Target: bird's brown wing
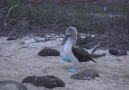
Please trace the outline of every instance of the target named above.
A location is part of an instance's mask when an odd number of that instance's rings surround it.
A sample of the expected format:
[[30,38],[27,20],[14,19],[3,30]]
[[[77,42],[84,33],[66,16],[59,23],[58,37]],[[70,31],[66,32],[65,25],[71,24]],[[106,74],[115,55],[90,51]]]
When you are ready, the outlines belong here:
[[74,46],[72,49],[72,51],[75,56],[78,60],[80,62],[87,62],[91,60],[92,61],[96,63],[96,61],[94,61],[91,57],[91,56],[84,48],[80,47],[78,47]]

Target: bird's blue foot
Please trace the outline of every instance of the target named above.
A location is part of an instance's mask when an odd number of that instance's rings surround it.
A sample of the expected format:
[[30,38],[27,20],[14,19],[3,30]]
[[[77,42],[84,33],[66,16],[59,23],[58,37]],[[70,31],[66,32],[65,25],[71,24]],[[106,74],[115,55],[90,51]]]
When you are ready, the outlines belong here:
[[61,59],[66,62],[72,62],[69,60],[70,59],[65,56],[61,56]]
[[67,70],[69,71],[67,72],[76,72],[76,68],[71,68]]

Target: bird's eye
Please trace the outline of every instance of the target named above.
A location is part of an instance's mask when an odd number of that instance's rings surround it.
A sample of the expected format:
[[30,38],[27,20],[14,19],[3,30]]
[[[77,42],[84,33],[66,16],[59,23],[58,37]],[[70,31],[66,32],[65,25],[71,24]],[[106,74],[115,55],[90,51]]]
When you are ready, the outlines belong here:
[[69,31],[72,31],[70,28]]

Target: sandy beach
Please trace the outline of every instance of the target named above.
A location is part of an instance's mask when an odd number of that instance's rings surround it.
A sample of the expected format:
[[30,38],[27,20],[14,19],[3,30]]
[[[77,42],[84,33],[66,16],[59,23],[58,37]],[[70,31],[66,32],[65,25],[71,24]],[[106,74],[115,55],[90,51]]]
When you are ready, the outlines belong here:
[[[61,79],[65,82],[65,87],[57,87],[51,90],[129,90],[129,55],[123,56],[114,56],[109,54],[107,50],[102,50],[98,49],[95,53],[106,53],[106,56],[104,57],[95,58],[94,60],[98,62],[97,63],[89,62],[85,63],[81,63],[79,64],[77,72],[79,72],[88,69],[96,69],[99,73],[100,76],[98,77],[94,80],[77,80],[71,79],[71,75],[76,74],[66,71],[74,64],[65,62],[60,59],[60,56],[53,56],[43,57],[38,55],[38,52],[45,47],[50,47],[58,50],[62,53],[60,54],[63,55],[63,46],[60,45],[62,41],[61,37],[58,39],[45,42],[34,43],[30,44],[27,48],[24,48],[27,44],[34,41],[34,38],[40,38],[38,37],[28,37],[30,36],[19,39],[10,41],[6,41],[7,37],[0,37],[0,81],[5,80],[11,80],[19,82],[22,82],[23,79],[28,76],[34,76],[32,75],[39,76],[52,75],[56,76]],[[30,84],[25,84],[28,88],[28,90],[49,90],[48,88],[42,87],[37,87]]]

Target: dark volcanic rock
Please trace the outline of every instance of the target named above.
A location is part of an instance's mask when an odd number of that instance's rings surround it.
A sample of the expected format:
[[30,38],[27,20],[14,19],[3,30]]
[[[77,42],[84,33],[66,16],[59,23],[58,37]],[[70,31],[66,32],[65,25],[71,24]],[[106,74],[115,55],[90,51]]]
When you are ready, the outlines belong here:
[[37,77],[35,76],[29,76],[25,78],[24,78],[22,82],[23,83],[29,83],[34,84],[35,81]]
[[39,87],[40,86],[44,86],[44,87],[52,89],[52,88],[59,87],[65,87],[65,83],[60,79],[54,76],[50,75],[48,76],[29,76],[24,79],[23,79],[22,83],[30,83],[34,85]]
[[118,50],[120,56],[121,55],[127,55],[127,51],[125,50]]
[[113,55],[127,55],[127,51],[125,50],[119,50],[115,48],[110,48],[109,51],[110,54]]
[[9,41],[14,40],[18,39],[14,37],[10,37],[6,39]]
[[81,72],[75,74],[70,77],[73,79],[82,80],[86,80],[95,79],[95,77],[99,77],[99,74],[96,70],[92,69],[89,69],[85,70]]
[[117,49],[115,48],[111,48],[108,50],[111,55],[118,55],[119,53]]
[[59,56],[60,54],[61,53],[57,50],[45,47],[45,48],[42,49],[38,54],[38,55],[43,56]]
[[0,90],[28,90],[26,86],[21,83],[13,81],[0,81]]

